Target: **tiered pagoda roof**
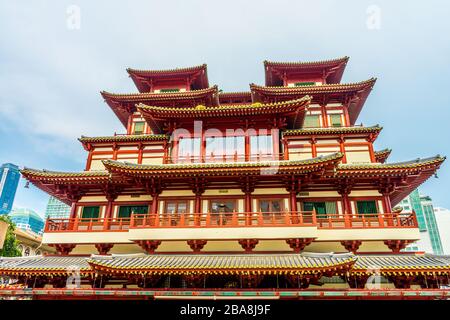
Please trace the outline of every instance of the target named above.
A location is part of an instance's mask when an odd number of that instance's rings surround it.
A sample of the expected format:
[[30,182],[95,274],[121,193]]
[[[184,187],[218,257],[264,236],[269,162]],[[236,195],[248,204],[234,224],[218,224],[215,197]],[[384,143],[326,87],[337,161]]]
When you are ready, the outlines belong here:
[[391,154],[392,150],[387,148],[385,149],[374,152],[374,154],[376,161],[381,163],[385,163],[390,154]]
[[350,124],[354,125],[364,104],[376,81],[376,77],[365,81],[355,83],[341,84],[308,85],[295,87],[277,86],[261,86],[254,84],[250,84],[252,95],[254,101],[269,102],[288,100],[296,99],[305,95],[309,95],[313,98],[311,103],[316,103],[320,104],[330,102],[349,103],[348,108]]
[[153,82],[159,81],[179,79],[180,80],[186,80],[190,82],[192,90],[196,90],[205,89],[209,87],[207,72],[207,64],[202,64],[202,65],[190,67],[161,70],[143,70],[128,68],[127,71],[141,93],[150,92]]
[[326,79],[326,83],[338,83],[340,82],[347,63],[350,57],[344,57],[330,60],[303,62],[278,62],[264,61],[265,71],[265,80],[266,86],[276,86],[283,85],[283,77],[286,73],[303,74],[310,74],[317,75]]

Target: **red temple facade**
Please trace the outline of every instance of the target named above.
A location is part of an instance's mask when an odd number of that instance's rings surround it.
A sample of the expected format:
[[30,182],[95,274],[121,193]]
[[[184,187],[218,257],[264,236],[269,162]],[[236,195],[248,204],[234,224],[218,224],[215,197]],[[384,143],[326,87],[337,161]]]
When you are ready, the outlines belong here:
[[300,298],[305,292],[322,297],[325,289],[347,296],[351,292],[367,293],[368,280],[375,275],[381,279],[378,289],[420,293],[426,290],[445,295],[438,288],[448,284],[450,259],[423,253],[405,253],[400,250],[420,237],[416,215],[393,209],[398,202],[435,173],[445,158],[440,156],[395,163],[387,161],[391,150],[374,151],[373,144],[383,128],[377,125],[363,126],[355,123],[377,79],[351,83],[340,83],[349,57],[329,61],[288,63],[264,61],[265,85],[250,84],[250,90],[243,92],[224,92],[209,84],[206,65],[172,70],[127,70],[139,92],[130,94],[101,93],[106,102],[124,126],[127,133],[101,137],[80,137],[80,141],[87,154],[85,170],[80,172],[60,172],[25,168],[21,174],[35,186],[72,206],[70,219],[47,219],[43,242],[56,248],[58,255],[26,258],[0,258],[0,275],[13,278],[28,288],[48,289],[46,296],[59,296],[54,290],[66,287],[68,266],[79,268],[80,287],[100,296],[107,289],[134,290],[154,296],[189,290],[193,294],[229,291],[238,296],[251,289],[257,295],[269,291],[278,296]]

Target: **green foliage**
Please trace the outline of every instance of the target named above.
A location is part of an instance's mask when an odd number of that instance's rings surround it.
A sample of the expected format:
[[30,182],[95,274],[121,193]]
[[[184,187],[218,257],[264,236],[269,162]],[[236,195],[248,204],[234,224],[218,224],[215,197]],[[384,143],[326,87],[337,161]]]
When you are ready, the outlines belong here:
[[15,228],[15,224],[11,221],[9,217],[5,215],[1,215],[3,216],[0,216],[0,221],[3,221],[9,224],[5,239],[4,244],[2,249],[0,249],[0,256],[11,257],[17,256],[21,256],[21,252],[18,247],[19,244],[14,233]]

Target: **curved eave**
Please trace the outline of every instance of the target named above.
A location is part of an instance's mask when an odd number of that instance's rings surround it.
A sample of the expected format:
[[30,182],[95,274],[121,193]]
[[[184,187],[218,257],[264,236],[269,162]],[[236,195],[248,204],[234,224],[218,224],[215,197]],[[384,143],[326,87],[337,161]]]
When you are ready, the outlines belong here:
[[21,170],[22,176],[28,181],[43,191],[69,205],[72,203],[67,197],[63,189],[69,186],[88,186],[104,185],[111,181],[110,172],[104,171],[69,172],[58,172],[41,170],[27,169],[28,168]]
[[83,136],[78,139],[83,145],[88,150],[87,146],[91,144],[104,143],[130,142],[140,142],[157,141],[161,141],[168,140],[170,136],[163,134],[143,134],[141,135],[121,135],[113,136],[91,137],[87,137]]
[[283,132],[283,136],[300,136],[323,135],[347,134],[374,134],[378,135],[383,128],[377,125],[376,125],[369,127],[342,127],[320,128],[311,128],[299,129],[287,130]]
[[275,254],[229,255],[231,254],[215,255],[208,254],[198,255],[161,255],[154,256],[140,257],[134,258],[92,259],[88,261],[92,268],[97,271],[120,274],[129,273],[139,273],[164,275],[169,274],[211,274],[215,273],[230,274],[246,274],[250,273],[255,274],[314,274],[320,272],[334,272],[341,273],[347,271],[354,265],[356,258],[352,255],[333,255],[330,257],[321,254],[319,258],[307,257],[300,254],[287,254],[283,255]]
[[311,97],[305,95],[303,98],[299,99],[274,103],[241,105],[227,105],[215,107],[193,108],[176,108],[153,106],[149,106],[141,103],[136,107],[146,113],[150,113],[155,116],[166,117],[186,117],[191,118],[225,116],[230,115],[232,116],[251,115],[262,113],[263,114],[270,113],[291,112],[296,111],[300,108],[307,106],[311,102]]
[[374,156],[376,161],[381,163],[385,163],[388,158],[390,155],[392,151],[392,149],[384,149],[382,150],[376,151],[374,152]]
[[399,255],[385,254],[372,254],[370,255],[358,255],[357,261],[350,272],[352,274],[371,274],[378,272],[382,275],[395,275],[411,274],[438,273],[450,274],[450,264],[442,260],[441,257],[428,254],[403,254]]
[[149,90],[148,84],[145,83],[146,80],[161,78],[191,77],[200,77],[198,82],[202,88],[206,88],[210,86],[209,85],[207,74],[207,65],[205,64],[196,66],[183,68],[178,68],[162,70],[142,70],[130,68],[127,68],[127,71],[133,81],[140,92],[148,92]]
[[273,77],[273,71],[271,70],[276,70],[280,72],[289,71],[299,73],[312,72],[320,72],[321,74],[326,73],[328,74],[326,79],[328,83],[339,83],[341,79],[349,58],[348,56],[343,57],[335,59],[318,61],[296,62],[282,62],[264,61],[265,72],[266,86],[274,82]]
[[327,156],[314,158],[306,160],[290,160],[257,162],[241,162],[219,163],[181,164],[145,165],[127,163],[110,160],[103,160],[103,163],[110,173],[122,174],[127,176],[146,177],[164,176],[169,177],[202,176],[228,176],[251,175],[280,175],[289,173],[296,174],[304,174],[316,172],[323,170],[333,170],[343,157],[343,153],[336,153]]
[[144,101],[150,101],[173,100],[183,100],[193,98],[204,97],[210,95],[218,95],[218,86],[217,85],[204,89],[178,92],[162,93],[142,93],[122,94],[112,93],[105,91],[100,92],[105,99],[110,99],[116,101],[123,102],[136,103]]
[[261,86],[254,84],[250,84],[253,100],[258,101],[258,96],[265,96],[280,99],[284,98],[291,99],[298,96],[309,95],[313,96],[313,103],[317,96],[329,95],[342,95],[342,103],[348,103],[348,108],[350,121],[350,125],[354,125],[364,104],[376,81],[376,77],[371,79],[357,83],[341,84],[330,84],[310,86],[292,87],[279,86],[275,87]]

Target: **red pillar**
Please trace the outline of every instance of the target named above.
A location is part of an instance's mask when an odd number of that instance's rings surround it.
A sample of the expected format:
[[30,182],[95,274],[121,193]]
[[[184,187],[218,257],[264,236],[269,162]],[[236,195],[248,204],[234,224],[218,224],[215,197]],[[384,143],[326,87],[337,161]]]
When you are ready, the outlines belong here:
[[76,213],[77,209],[76,211],[77,207],[77,202],[72,202],[70,214],[70,218],[72,219],[76,218],[77,212]]
[[245,192],[245,212],[252,212],[252,205],[251,192]]
[[158,193],[154,193],[153,195],[152,193],[152,198],[151,213],[154,214],[158,214],[159,195]]

